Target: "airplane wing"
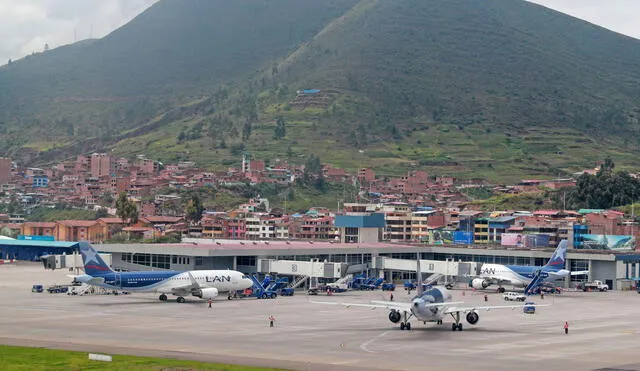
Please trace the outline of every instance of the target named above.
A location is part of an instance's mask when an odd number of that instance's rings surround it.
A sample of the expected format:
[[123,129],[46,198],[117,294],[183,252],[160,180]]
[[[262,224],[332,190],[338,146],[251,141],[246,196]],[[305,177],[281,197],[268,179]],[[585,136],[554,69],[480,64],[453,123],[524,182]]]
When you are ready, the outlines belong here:
[[394,310],[402,312],[410,312],[411,303],[394,302],[372,302],[371,304],[361,303],[330,302],[324,301],[309,301],[315,304],[332,305],[336,305],[343,306],[347,308],[354,307],[361,307],[373,309],[378,309],[378,308],[390,310]]
[[170,292],[175,295],[182,296],[187,295],[193,292],[193,290],[196,290],[201,288],[200,284],[197,282],[190,272],[186,273],[188,274],[190,280],[190,284],[182,286],[170,288]]
[[497,276],[494,276],[490,277],[477,277],[480,278],[484,278],[484,279],[492,284],[496,284],[500,285],[505,284],[510,284],[512,283],[512,279],[505,277]]
[[587,275],[589,274],[589,270],[584,270],[586,271],[574,271],[570,272],[570,275],[574,276],[575,275]]
[[[407,302],[374,301],[371,301],[369,304],[365,303],[354,303],[336,302],[314,301],[310,301],[315,304],[334,305],[340,305],[348,308],[351,307],[362,307],[366,308],[375,309],[381,308],[382,309],[393,310],[401,312],[405,312],[409,313],[411,310],[411,303]],[[439,303],[423,304],[424,307],[440,307],[447,306],[453,304],[460,304],[463,302],[447,302],[445,303]]]
[[[445,314],[456,313],[465,313],[475,311],[487,311],[503,309],[515,309],[522,308],[528,304],[521,304],[519,305],[512,305],[490,306],[479,306],[459,307],[453,306],[445,309]],[[548,304],[532,304],[536,307],[549,306]]]

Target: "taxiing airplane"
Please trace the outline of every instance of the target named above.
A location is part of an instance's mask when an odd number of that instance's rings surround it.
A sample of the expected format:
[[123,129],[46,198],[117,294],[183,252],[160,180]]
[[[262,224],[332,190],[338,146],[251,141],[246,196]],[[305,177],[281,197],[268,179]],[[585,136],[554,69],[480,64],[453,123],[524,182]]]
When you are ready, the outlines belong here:
[[546,265],[542,267],[538,266],[507,265],[495,264],[482,264],[479,277],[472,280],[470,286],[476,289],[484,289],[494,284],[500,285],[498,292],[504,292],[502,285],[507,284],[520,287],[527,287],[540,271],[545,273],[541,277],[543,281],[552,281],[562,279],[570,275],[581,275],[588,274],[588,271],[577,271],[571,272],[565,268],[565,264],[568,244],[566,240],[562,240]]
[[201,270],[181,272],[173,271],[152,271],[118,272],[112,270],[103,260],[88,242],[80,242],[79,247],[84,263],[85,274],[73,277],[76,281],[113,290],[124,290],[134,292],[149,292],[160,293],[159,300],[167,301],[167,294],[177,296],[177,303],[185,303],[185,296],[190,295],[204,300],[216,298],[220,293],[229,293],[228,298],[231,299],[231,294],[238,290],[243,290],[253,286],[253,281],[246,275],[240,272],[231,270]]
[[[372,301],[370,304],[315,301],[311,303],[331,305],[341,305],[347,307],[362,307],[374,309],[379,308],[390,310],[388,317],[392,323],[400,323],[400,330],[411,330],[411,324],[409,321],[413,316],[419,321],[424,323],[433,322],[442,325],[445,318],[449,316],[454,320],[451,327],[453,331],[463,331],[463,325],[461,322],[461,315],[465,316],[467,322],[472,325],[478,324],[479,318],[479,311],[487,311],[501,309],[510,309],[523,308],[526,304],[517,305],[483,306],[479,305],[463,306],[464,302],[453,302],[451,293],[444,286],[435,286],[423,292],[422,285],[418,285],[418,295],[410,302]],[[420,280],[421,275],[420,268],[418,263],[418,276]]]

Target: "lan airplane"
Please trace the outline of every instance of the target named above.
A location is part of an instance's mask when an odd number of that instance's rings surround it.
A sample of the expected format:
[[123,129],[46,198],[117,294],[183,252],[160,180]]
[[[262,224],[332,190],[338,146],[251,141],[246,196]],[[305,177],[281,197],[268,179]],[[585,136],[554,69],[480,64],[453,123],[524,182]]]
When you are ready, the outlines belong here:
[[565,269],[565,263],[567,251],[567,240],[562,240],[552,256],[545,266],[541,267],[537,266],[505,265],[497,264],[482,264],[479,277],[472,280],[470,286],[476,289],[484,289],[493,284],[499,284],[498,292],[504,292],[502,285],[507,284],[520,287],[524,287],[528,286],[539,272],[544,272],[544,280],[552,281],[562,279],[570,275],[581,275],[588,274],[588,271],[579,271],[571,272]]
[[[451,293],[445,287],[439,286],[435,286],[423,292],[423,285],[418,285],[418,295],[410,302],[396,302],[372,301],[371,304],[311,301],[317,304],[340,305],[347,307],[362,307],[374,309],[379,308],[390,310],[388,317],[392,323],[400,323],[400,330],[411,330],[411,324],[409,321],[413,316],[419,321],[425,324],[428,322],[435,322],[442,326],[444,318],[450,316],[454,321],[451,326],[452,331],[463,331],[463,326],[461,322],[461,315],[465,315],[466,321],[473,326],[479,322],[479,311],[487,311],[499,309],[509,309],[522,308],[528,304],[514,305],[490,306],[460,306],[461,302],[453,302]],[[418,262],[418,277],[421,277],[420,267]]]
[[209,270],[178,272],[174,271],[149,271],[127,272],[115,272],[107,265],[88,242],[80,242],[79,247],[84,263],[85,275],[75,276],[76,281],[108,289],[160,293],[159,300],[167,301],[167,294],[177,296],[176,302],[181,303],[186,302],[184,297],[189,295],[203,299],[213,299],[221,293],[229,293],[229,299],[234,291],[247,289],[253,286],[253,281],[247,276],[240,272],[231,270]]

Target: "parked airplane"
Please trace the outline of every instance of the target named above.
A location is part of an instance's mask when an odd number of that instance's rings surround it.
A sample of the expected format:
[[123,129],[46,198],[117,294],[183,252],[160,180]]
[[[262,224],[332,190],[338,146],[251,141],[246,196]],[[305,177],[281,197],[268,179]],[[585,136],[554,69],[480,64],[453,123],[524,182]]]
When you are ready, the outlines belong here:
[[89,243],[80,241],[79,248],[84,262],[85,274],[73,278],[79,282],[110,289],[143,292],[156,292],[161,293],[158,300],[167,301],[167,293],[177,296],[176,302],[181,303],[185,302],[184,296],[192,295],[201,299],[213,299],[221,293],[229,293],[228,299],[234,291],[247,289],[253,286],[253,281],[243,273],[231,270],[209,270],[178,272],[174,271],[148,271],[126,272],[115,272],[108,266]]
[[474,289],[484,289],[493,284],[499,284],[498,292],[504,292],[502,285],[507,284],[524,287],[528,286],[534,278],[538,272],[544,272],[542,279],[546,281],[551,281],[565,278],[570,275],[581,275],[588,274],[588,271],[577,271],[571,272],[565,269],[565,265],[567,250],[567,240],[562,240],[546,265],[542,267],[538,266],[505,265],[497,264],[482,264],[479,277],[472,280],[470,284]]
[[[526,304],[516,305],[486,306],[457,306],[463,302],[453,302],[451,293],[444,287],[440,286],[435,286],[423,292],[423,285],[417,285],[418,295],[410,302],[396,302],[372,301],[371,304],[313,301],[312,303],[332,305],[341,305],[347,307],[362,307],[374,309],[379,308],[390,310],[388,317],[392,323],[400,323],[400,330],[411,330],[411,324],[409,321],[413,316],[419,321],[424,323],[433,322],[442,325],[445,317],[450,316],[455,321],[452,324],[452,331],[463,331],[463,326],[461,322],[461,315],[466,315],[466,321],[473,326],[479,322],[479,311],[486,311],[500,309],[508,309],[523,308]],[[418,262],[418,277],[421,277],[420,267]]]

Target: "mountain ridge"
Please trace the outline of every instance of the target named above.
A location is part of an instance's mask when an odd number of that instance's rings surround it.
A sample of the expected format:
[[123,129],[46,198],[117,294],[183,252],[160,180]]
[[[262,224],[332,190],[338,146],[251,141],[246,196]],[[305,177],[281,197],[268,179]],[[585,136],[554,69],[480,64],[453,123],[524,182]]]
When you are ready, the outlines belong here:
[[[0,145],[0,152],[10,155],[28,150],[37,152],[29,159],[40,163],[69,156],[80,150],[108,150],[127,155],[140,148],[164,160],[193,158],[202,164],[228,165],[238,160],[229,147],[242,148],[258,155],[285,158],[290,148],[296,157],[321,151],[327,160],[348,168],[371,165],[392,172],[416,166],[443,173],[474,177],[484,173],[493,178],[569,172],[611,155],[621,167],[632,166],[640,147],[640,41],[529,2],[489,0],[351,0],[319,2],[308,0],[245,1],[162,0],[110,35],[86,45],[61,48],[0,68],[0,103],[0,129],[14,141]],[[273,128],[279,115],[287,121],[287,136],[282,139],[273,139]],[[323,91],[318,98],[295,95],[297,90],[314,87]],[[180,132],[193,133],[180,140]],[[47,141],[34,140],[46,133]]]

